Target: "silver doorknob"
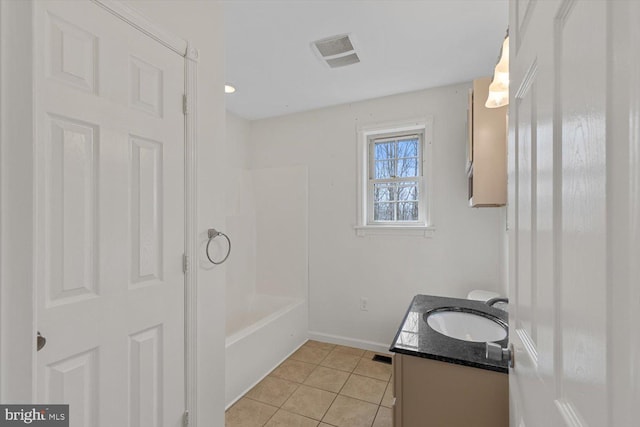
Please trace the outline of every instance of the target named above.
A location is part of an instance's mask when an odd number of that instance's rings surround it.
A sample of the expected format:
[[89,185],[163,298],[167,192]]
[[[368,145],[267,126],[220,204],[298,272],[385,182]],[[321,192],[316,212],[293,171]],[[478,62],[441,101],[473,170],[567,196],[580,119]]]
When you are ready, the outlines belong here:
[[509,367],[514,368],[513,348],[513,344],[510,344],[508,348],[502,348],[499,344],[488,342],[486,342],[486,358],[491,360],[502,361],[507,361]]
[[45,337],[41,335],[41,334],[38,330],[37,335],[37,351],[39,351],[46,345],[46,341],[47,341]]

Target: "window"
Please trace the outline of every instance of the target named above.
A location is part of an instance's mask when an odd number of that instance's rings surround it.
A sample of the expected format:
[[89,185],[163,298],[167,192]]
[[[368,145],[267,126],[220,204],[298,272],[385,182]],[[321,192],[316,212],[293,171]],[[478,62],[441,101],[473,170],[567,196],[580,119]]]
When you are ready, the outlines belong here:
[[368,192],[372,201],[368,206],[372,208],[368,215],[370,223],[385,223],[418,222],[420,214],[419,196],[422,192],[421,186],[422,166],[422,134],[409,134],[405,135],[393,135],[377,137],[373,136],[369,138],[369,163]]
[[359,203],[358,222],[356,229],[359,235],[394,232],[429,235],[432,231],[429,215],[429,181],[427,177],[430,171],[430,128],[428,119],[400,124],[393,124],[371,128],[364,128],[359,131]]

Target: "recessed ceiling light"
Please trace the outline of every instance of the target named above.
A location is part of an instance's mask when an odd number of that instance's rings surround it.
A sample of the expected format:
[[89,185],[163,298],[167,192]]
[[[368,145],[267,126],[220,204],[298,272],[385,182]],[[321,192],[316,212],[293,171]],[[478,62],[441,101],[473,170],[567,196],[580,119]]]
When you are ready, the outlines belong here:
[[236,89],[233,85],[229,84],[225,84],[225,93],[228,94],[234,93],[236,90]]

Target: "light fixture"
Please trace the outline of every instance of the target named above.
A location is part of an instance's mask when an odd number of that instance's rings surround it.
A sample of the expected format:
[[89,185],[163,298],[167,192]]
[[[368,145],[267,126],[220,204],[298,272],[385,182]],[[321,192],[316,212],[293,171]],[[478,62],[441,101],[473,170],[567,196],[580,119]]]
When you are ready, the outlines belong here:
[[509,101],[509,39],[508,30],[502,45],[498,62],[495,67],[492,81],[489,87],[489,94],[484,107],[491,108],[496,108],[508,105]]
[[225,83],[225,93],[227,94],[231,94],[235,92],[236,90],[236,88],[232,85],[227,83],[226,85]]

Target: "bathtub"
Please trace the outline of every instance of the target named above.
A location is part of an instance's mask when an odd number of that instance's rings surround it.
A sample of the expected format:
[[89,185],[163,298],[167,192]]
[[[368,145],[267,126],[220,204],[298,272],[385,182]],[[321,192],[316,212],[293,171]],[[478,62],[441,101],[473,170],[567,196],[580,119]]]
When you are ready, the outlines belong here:
[[278,297],[253,293],[246,305],[241,309],[227,313],[226,335],[225,398],[226,409],[229,407],[307,340],[308,322],[308,307],[304,298]]

